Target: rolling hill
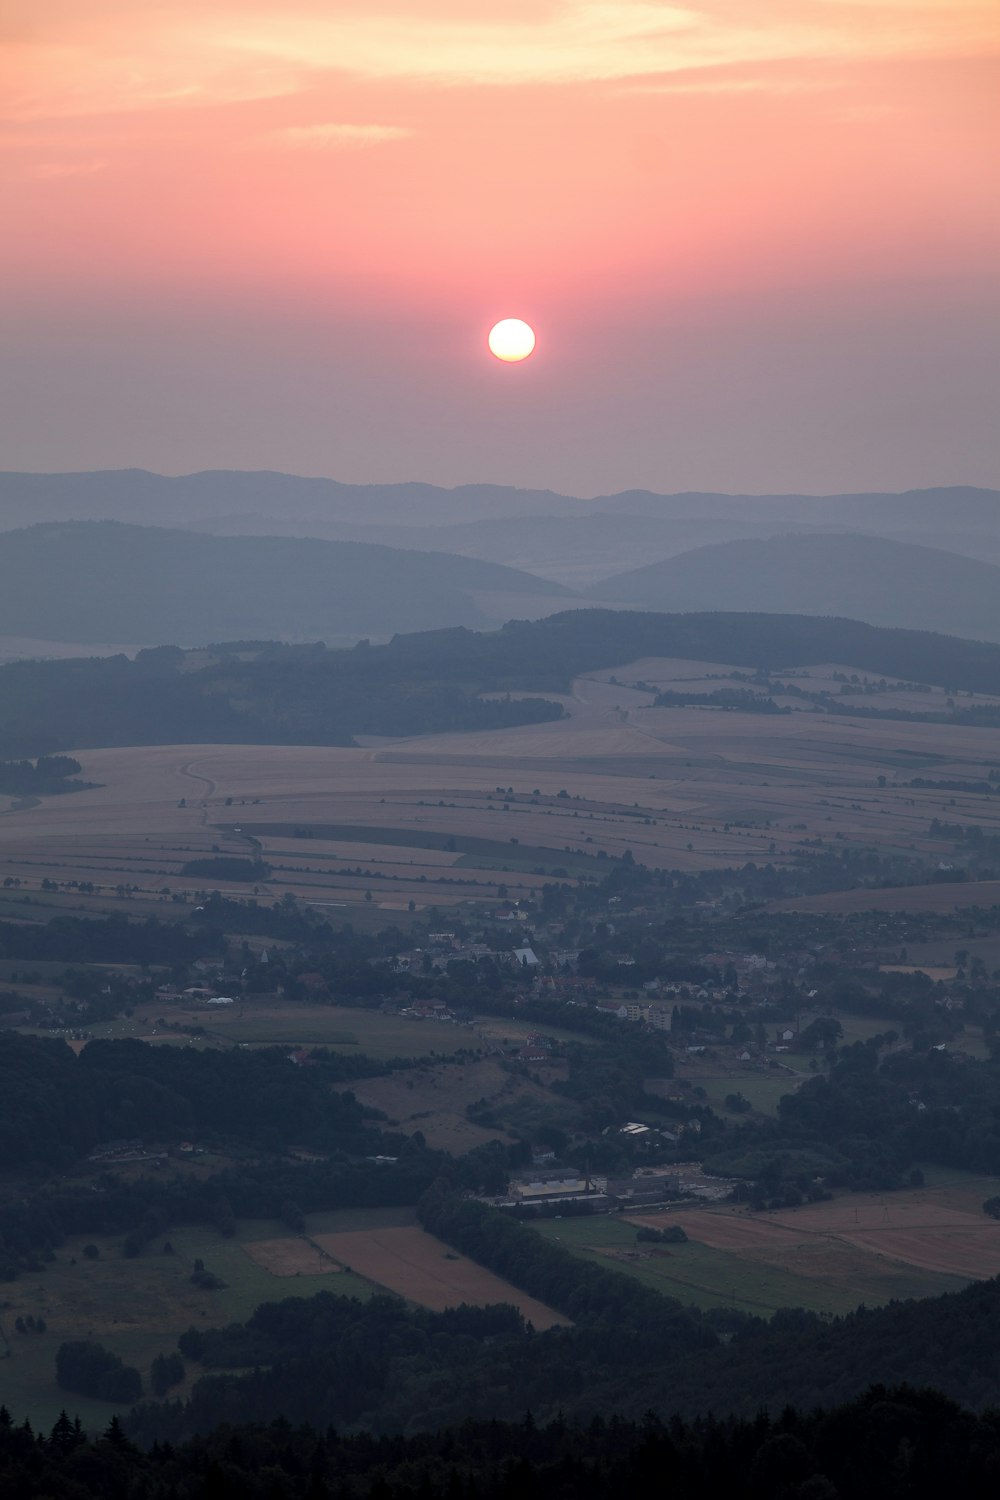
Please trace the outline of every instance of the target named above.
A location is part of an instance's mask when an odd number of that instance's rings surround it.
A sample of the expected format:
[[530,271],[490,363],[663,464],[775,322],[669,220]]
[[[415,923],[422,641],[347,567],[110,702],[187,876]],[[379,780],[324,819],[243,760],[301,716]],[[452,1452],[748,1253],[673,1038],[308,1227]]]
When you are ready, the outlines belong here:
[[958,554],[873,536],[799,533],[766,539],[743,539],[700,548],[599,582],[586,591],[591,599],[636,608],[672,611],[753,611],[848,617],[875,625],[909,629],[927,629],[972,639],[1000,641],[1000,567]]
[[[732,495],[692,492],[674,494],[635,490],[585,499],[550,492],[476,483],[449,489],[421,483],[355,485],[272,472],[210,471],[170,478],[140,469],[54,474],[0,472],[0,531],[51,521],[107,520],[235,534],[311,536],[453,552],[519,566],[570,582],[594,578],[692,547],[780,530],[813,529],[881,535],[1000,562],[1000,491],[959,486],[890,493],[824,495]],[[541,537],[531,534],[539,521],[566,523]],[[573,574],[559,571],[568,556]],[[607,559],[608,536],[613,537],[613,552]]]
[[344,641],[443,626],[491,624],[514,613],[528,617],[563,607],[568,591],[560,586],[496,564],[444,554],[398,550],[376,545],[275,537],[216,537],[185,530],[142,527],[116,522],[62,522],[5,533],[0,551],[0,633],[65,642],[116,642],[192,645],[239,638]]
[[[169,646],[126,658],[20,662],[0,667],[0,757],[24,757],[83,747],[176,743],[350,744],[357,735],[409,735],[543,722],[563,716],[560,704],[528,694],[565,693],[579,674],[655,656],[785,670],[812,663],[835,662],[879,675],[949,685],[956,690],[1000,696],[1000,645],[906,630],[885,630],[844,619],[729,613],[673,615],[590,609],[571,611],[533,622],[514,620],[498,631],[477,632],[461,627],[395,636],[387,645],[360,644],[349,650],[328,650],[318,646],[237,646],[186,653]],[[935,718],[943,722],[967,721],[995,727],[998,711],[967,708],[963,704]],[[831,700],[825,711],[870,714],[877,710]]]

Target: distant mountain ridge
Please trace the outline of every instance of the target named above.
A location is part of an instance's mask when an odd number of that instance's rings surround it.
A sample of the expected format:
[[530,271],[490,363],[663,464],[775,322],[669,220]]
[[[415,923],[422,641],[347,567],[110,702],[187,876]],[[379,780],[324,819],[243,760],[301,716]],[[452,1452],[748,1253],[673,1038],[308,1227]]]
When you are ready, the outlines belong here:
[[799,534],[756,540],[738,540],[700,548],[597,583],[587,591],[591,599],[632,607],[664,611],[711,610],[746,611],[845,616],[879,626],[931,630],[972,639],[1000,641],[1000,567],[957,554],[878,537],[847,534]]
[[[115,521],[46,523],[5,534],[0,549],[0,633],[76,642],[130,641],[145,644],[199,645],[212,640],[245,638],[340,641],[457,624],[485,626],[509,615],[511,599],[523,600],[525,614],[547,612],[568,590],[501,565],[445,554],[397,550],[375,545],[277,537],[215,537],[188,530],[142,527]],[[494,594],[505,603],[499,618],[485,601]]]
[[[1000,491],[958,487],[890,494],[758,496],[632,491],[590,499],[491,485],[469,485],[450,490],[419,483],[361,486],[266,472],[214,471],[172,478],[141,470],[58,475],[0,474],[0,583],[9,584],[10,597],[0,601],[0,636],[78,643],[187,644],[238,636],[339,642],[447,625],[491,626],[513,616],[537,619],[573,598],[663,610],[744,609],[845,615],[888,626],[922,627],[984,639],[1000,639]],[[92,526],[101,521],[159,532],[161,543],[139,561],[138,543],[117,535],[118,568],[80,532],[77,566],[56,562],[56,540],[24,542],[31,526]],[[196,534],[196,546],[175,539]]]
[[49,474],[0,471],[0,527],[8,529],[47,520],[116,519],[148,524],[189,525],[196,521],[236,515],[346,521],[353,524],[444,525],[521,516],[577,517],[594,513],[665,518],[778,521],[869,530],[874,507],[879,524],[941,529],[942,523],[989,532],[1000,524],[1000,491],[966,486],[939,487],[907,491],[811,495],[735,495],[705,492],[660,493],[638,489],[583,499],[553,492],[487,484],[471,484],[449,489],[419,482],[360,485],[268,471],[217,470],[168,477],[142,469]]

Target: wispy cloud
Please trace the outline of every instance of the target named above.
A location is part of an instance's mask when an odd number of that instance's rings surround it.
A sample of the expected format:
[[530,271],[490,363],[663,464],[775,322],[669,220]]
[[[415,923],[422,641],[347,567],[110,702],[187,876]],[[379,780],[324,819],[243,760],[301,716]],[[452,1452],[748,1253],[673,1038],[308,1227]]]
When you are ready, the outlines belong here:
[[261,143],[287,147],[321,150],[348,150],[371,147],[408,138],[414,133],[408,126],[378,124],[318,123],[309,125],[286,127],[269,132],[258,138]]
[[775,0],[752,5],[746,0],[694,0],[686,6],[635,0],[567,0],[528,12],[482,14],[485,7],[431,15],[384,0],[380,11],[354,4],[270,14],[260,13],[237,26],[221,22],[210,29],[216,45],[224,50],[278,60],[310,70],[327,69],[361,76],[484,86],[621,80],[684,70],[791,60],[915,56],[1000,44],[994,0],[913,0],[902,9],[898,0]]
[[996,0],[687,0],[687,4],[648,0],[416,0],[215,0],[174,0],[169,7],[132,0],[8,0],[7,46],[0,35],[0,116],[22,121],[232,104],[298,93],[329,77],[449,86],[505,86],[653,80],[684,72],[825,61],[995,54],[1000,50],[1000,28]]

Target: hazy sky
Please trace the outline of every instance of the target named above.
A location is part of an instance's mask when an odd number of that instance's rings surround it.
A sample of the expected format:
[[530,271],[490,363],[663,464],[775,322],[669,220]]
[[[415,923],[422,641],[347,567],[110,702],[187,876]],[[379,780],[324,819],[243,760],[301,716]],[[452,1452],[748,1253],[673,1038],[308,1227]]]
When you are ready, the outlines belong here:
[[[828,491],[952,483],[1000,484],[1000,3],[987,0],[605,0],[5,0],[0,23],[0,362],[0,467],[38,470],[138,466],[176,473],[207,467],[274,468],[351,480],[497,481],[590,494],[626,488]],[[501,366],[485,352],[488,327],[506,315],[532,322],[539,346],[525,365]]]

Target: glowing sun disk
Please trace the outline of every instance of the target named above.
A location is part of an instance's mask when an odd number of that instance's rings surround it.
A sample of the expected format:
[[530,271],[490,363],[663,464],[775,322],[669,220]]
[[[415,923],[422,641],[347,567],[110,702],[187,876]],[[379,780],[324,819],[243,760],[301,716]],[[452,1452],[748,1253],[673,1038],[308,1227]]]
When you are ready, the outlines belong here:
[[521,319],[509,318],[497,322],[490,331],[488,341],[490,351],[498,359],[504,362],[518,362],[528,357],[535,348],[535,334],[531,327]]

